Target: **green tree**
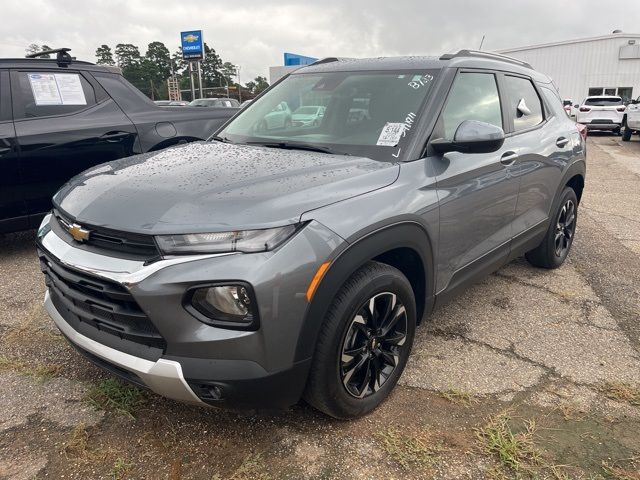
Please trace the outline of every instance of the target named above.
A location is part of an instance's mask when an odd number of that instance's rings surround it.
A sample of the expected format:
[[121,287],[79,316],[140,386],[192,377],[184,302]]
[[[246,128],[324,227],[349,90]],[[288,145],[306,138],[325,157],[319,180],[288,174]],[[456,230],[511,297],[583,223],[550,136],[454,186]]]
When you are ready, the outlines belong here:
[[221,86],[222,75],[221,71],[223,64],[221,59],[213,48],[210,48],[205,42],[204,46],[205,54],[205,58],[202,62],[201,69],[202,69],[203,85],[207,87]]
[[266,78],[262,76],[257,76],[254,80],[246,83],[246,87],[252,94],[256,95],[260,93],[270,86]]
[[132,44],[117,44],[115,50],[115,55],[118,66],[124,71],[126,68],[138,65],[141,63],[141,58],[140,53],[138,47]]
[[115,65],[115,60],[114,62],[113,54],[111,49],[108,45],[104,44],[97,48],[95,53],[97,60],[96,64],[103,65]]
[[[51,50],[51,47],[50,47],[46,45],[39,46],[38,44],[32,43],[25,50],[26,54],[28,55],[45,51]],[[41,58],[50,58],[50,55],[47,54],[40,57]]]
[[224,62],[220,68],[220,72],[226,80],[229,85],[235,85],[234,78],[237,75],[236,66],[229,62]]

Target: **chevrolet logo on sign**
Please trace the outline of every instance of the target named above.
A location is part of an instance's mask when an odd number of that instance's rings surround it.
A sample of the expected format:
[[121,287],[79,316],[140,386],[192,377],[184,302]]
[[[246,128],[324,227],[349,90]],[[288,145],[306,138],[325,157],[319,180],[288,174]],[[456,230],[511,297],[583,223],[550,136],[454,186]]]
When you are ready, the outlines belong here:
[[89,240],[90,235],[90,231],[82,228],[80,225],[74,223],[67,228],[67,230],[76,241],[80,242],[84,242]]
[[199,37],[198,35],[189,34],[185,36],[184,35],[183,40],[188,43],[192,43],[198,41]]

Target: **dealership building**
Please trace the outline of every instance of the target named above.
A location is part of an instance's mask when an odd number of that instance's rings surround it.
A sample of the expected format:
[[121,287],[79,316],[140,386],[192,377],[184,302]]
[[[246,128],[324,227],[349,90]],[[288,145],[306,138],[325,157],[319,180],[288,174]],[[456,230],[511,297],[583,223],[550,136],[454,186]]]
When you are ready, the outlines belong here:
[[629,34],[618,31],[608,35],[505,49],[497,52],[528,62],[537,70],[549,75],[559,88],[561,96],[565,99],[570,99],[579,104],[588,95],[618,95],[626,100],[638,98],[640,94],[640,34]]

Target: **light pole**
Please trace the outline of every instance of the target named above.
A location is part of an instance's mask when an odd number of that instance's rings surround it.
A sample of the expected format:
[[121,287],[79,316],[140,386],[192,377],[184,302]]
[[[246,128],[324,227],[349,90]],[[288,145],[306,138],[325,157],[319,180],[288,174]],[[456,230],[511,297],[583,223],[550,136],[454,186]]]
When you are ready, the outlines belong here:
[[238,86],[239,102],[242,103],[241,90],[240,71],[241,68],[238,64],[236,67],[236,71],[238,82]]

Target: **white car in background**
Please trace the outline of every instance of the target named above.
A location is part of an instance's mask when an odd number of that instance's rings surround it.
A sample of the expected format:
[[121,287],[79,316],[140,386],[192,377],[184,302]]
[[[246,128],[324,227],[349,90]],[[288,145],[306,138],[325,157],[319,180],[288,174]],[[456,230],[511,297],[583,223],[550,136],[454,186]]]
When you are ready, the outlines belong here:
[[572,99],[564,99],[563,102],[563,106],[565,111],[569,117],[574,118],[576,117],[576,113],[579,106],[578,105],[574,105],[574,103]]
[[626,108],[621,97],[617,96],[588,96],[580,106],[576,114],[576,122],[584,125],[590,130],[609,130],[616,134],[620,134]]
[[629,141],[633,133],[637,133],[640,134],[640,96],[636,100],[632,100],[630,104],[627,107],[626,112],[623,119],[622,140],[625,141]]

